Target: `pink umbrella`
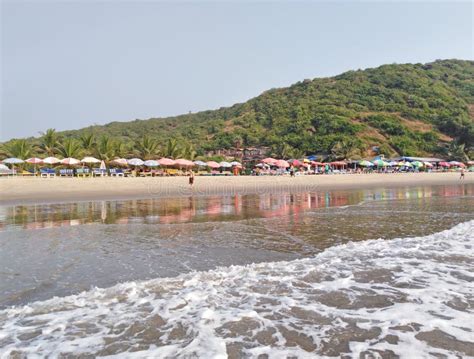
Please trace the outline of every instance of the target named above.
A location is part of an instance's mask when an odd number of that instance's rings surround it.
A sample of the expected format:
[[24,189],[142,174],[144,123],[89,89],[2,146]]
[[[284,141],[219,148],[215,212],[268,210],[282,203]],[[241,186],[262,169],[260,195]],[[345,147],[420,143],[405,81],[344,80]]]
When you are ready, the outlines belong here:
[[77,159],[73,158],[66,158],[62,160],[61,159],[61,164],[68,165],[75,165],[80,163],[81,162]]
[[294,160],[292,160],[291,163],[293,166],[301,166],[302,164],[303,163],[296,159]]
[[274,164],[278,161],[276,159],[272,158],[268,157],[270,158],[266,158],[261,161],[262,162],[268,164]]
[[42,159],[33,157],[34,158],[30,158],[25,161],[26,162],[32,164],[41,164],[43,162]]
[[219,163],[218,163],[214,161],[208,161],[207,164],[208,167],[213,168],[218,168],[220,167]]
[[169,166],[174,165],[177,163],[173,160],[168,158],[163,158],[158,161],[160,165]]
[[290,165],[287,161],[283,160],[277,160],[275,163],[275,165],[281,168],[285,168],[290,167]]
[[184,159],[177,159],[176,161],[175,159],[175,164],[180,166],[191,167],[189,166],[194,166],[195,164],[191,161]]
[[440,161],[439,166],[446,167],[450,167],[451,165],[449,163],[445,162],[441,162]]

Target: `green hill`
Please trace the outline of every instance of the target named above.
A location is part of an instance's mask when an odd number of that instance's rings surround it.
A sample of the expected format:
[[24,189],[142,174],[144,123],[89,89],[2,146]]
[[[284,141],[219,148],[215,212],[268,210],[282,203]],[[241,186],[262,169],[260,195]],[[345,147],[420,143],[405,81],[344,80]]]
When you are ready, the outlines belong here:
[[[117,146],[121,148],[116,154],[121,155],[120,151],[134,152],[152,157],[160,153],[170,155],[169,146],[180,146],[201,155],[214,150],[233,147],[270,146],[273,155],[281,157],[298,157],[304,154],[327,154],[334,158],[350,157],[355,158],[371,155],[378,152],[387,155],[448,155],[449,151],[470,151],[474,143],[474,61],[452,60],[439,60],[428,64],[402,64],[384,65],[377,68],[346,72],[334,77],[305,80],[286,88],[271,89],[246,102],[215,110],[164,118],[118,122],[58,133],[61,138],[80,138],[89,133],[94,133],[97,147],[101,141],[109,141],[112,156],[112,147]],[[153,143],[151,151],[143,152],[143,139]],[[38,138],[28,142],[40,144],[44,139]],[[93,145],[84,152],[93,150]]]

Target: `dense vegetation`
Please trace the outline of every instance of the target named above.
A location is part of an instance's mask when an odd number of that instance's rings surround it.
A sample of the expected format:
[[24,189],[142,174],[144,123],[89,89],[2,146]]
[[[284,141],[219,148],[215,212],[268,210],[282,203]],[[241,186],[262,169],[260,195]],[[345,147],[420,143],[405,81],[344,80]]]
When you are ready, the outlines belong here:
[[105,159],[134,155],[146,158],[161,156],[193,158],[218,149],[247,146],[269,146],[274,156],[286,158],[299,157],[305,154],[323,154],[332,158],[359,158],[379,153],[388,156],[399,155],[437,155],[462,160],[472,154],[474,142],[474,61],[440,60],[426,64],[385,65],[373,69],[350,71],[335,77],[301,81],[287,88],[272,89],[244,103],[225,108],[168,118],[156,118],[126,122],[113,122],[103,126],[93,126],[79,130],[59,132],[48,130],[39,138],[10,141],[3,146],[3,153],[23,157],[41,153],[75,157],[88,154]]

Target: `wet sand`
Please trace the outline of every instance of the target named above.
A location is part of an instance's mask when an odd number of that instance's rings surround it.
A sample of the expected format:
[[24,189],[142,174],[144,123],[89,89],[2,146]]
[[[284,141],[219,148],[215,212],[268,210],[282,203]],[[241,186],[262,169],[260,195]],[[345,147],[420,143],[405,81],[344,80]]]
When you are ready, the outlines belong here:
[[118,178],[114,177],[94,178],[0,178],[0,204],[6,205],[11,204],[48,203],[76,201],[171,197],[197,195],[222,195],[282,192],[301,192],[334,189],[348,189],[426,185],[440,185],[469,184],[474,183],[474,174],[467,173],[465,179],[461,181],[458,173],[399,173],[397,174],[323,175],[298,176],[293,178],[283,176],[246,176],[232,177],[218,176],[214,177],[200,176],[196,178],[194,188],[189,186],[187,177]]

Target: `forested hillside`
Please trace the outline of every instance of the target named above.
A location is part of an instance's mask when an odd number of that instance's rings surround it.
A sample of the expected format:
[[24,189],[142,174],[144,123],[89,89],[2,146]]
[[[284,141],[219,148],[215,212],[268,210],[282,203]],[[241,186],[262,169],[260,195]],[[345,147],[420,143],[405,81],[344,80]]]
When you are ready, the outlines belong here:
[[[79,130],[59,132],[55,135],[57,151],[65,147],[64,142],[77,147],[77,152],[89,153],[108,157],[136,154],[148,158],[161,155],[204,155],[207,151],[238,146],[267,146],[271,148],[274,156],[286,158],[299,157],[305,154],[325,154],[333,158],[358,158],[374,154],[374,149],[387,156],[399,155],[441,155],[459,158],[469,154],[474,144],[474,61],[440,60],[432,63],[422,64],[385,65],[377,68],[347,72],[334,77],[302,81],[286,88],[272,89],[244,103],[220,109],[173,117],[110,123],[103,126],[93,126]],[[44,143],[47,134],[42,138],[28,139],[24,146],[33,146],[31,153],[46,151]],[[4,153],[19,145],[18,141],[11,141],[4,146]]]

